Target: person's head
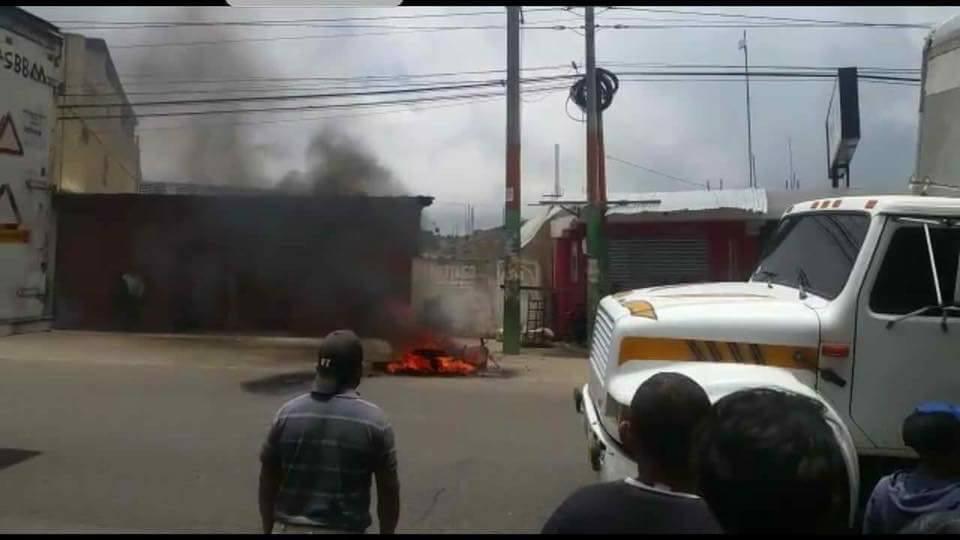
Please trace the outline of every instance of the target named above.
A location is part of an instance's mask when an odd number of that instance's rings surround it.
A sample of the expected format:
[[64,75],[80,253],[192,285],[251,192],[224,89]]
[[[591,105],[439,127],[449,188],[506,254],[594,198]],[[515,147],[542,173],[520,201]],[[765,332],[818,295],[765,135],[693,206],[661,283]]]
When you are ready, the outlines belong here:
[[356,334],[349,330],[337,330],[329,334],[322,340],[319,351],[313,392],[320,394],[332,394],[343,390],[356,388],[360,382],[363,370],[363,349],[360,341]]
[[681,489],[688,488],[690,476],[690,449],[695,430],[710,410],[710,401],[703,388],[687,376],[678,373],[664,372],[650,377],[639,386],[631,401],[628,417],[620,423],[621,440],[637,462],[641,471],[654,476],[660,481]]
[[932,472],[950,474],[960,470],[960,435],[960,407],[951,404],[939,403],[923,403],[905,419],[902,428],[902,436],[905,444],[917,453],[923,465]]
[[771,389],[751,389],[733,393],[717,401],[698,433],[693,452],[694,468],[698,489],[722,527],[729,533],[770,532],[842,532],[847,530],[851,500],[845,459],[833,430],[826,420],[824,406],[811,398]]
[[933,512],[921,515],[912,521],[899,532],[899,534],[960,534],[960,512],[956,510],[952,511]]

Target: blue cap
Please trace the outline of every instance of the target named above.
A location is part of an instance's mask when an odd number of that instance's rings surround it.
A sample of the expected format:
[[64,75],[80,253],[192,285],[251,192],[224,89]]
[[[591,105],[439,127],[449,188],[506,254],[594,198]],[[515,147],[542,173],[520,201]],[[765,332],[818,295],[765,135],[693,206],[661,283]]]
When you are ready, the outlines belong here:
[[930,402],[924,402],[917,406],[915,410],[918,413],[922,414],[947,413],[952,415],[960,421],[960,405],[944,402],[928,401]]

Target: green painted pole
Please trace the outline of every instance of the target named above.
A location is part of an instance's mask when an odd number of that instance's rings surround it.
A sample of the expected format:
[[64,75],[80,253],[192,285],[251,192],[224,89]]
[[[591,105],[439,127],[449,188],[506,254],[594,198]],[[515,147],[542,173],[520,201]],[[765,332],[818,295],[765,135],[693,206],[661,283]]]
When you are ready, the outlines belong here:
[[504,266],[503,343],[503,353],[509,355],[518,354],[520,350],[521,323],[520,318],[520,274],[519,269],[521,216],[520,211],[521,190],[520,143],[520,75],[519,41],[520,33],[520,6],[507,7],[507,108],[506,187],[504,219],[507,238]]
[[585,9],[585,54],[587,89],[587,132],[586,136],[587,150],[587,195],[588,203],[584,210],[587,230],[587,314],[588,326],[591,336],[597,308],[603,294],[602,271],[603,263],[602,230],[603,204],[600,194],[599,171],[600,167],[598,101],[595,59],[594,16],[594,8],[588,5]]

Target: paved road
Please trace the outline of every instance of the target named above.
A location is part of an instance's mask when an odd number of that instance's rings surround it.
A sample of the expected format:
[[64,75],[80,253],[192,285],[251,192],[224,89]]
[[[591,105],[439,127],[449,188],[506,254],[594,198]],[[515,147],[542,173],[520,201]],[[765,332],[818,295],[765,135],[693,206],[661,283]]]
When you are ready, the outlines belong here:
[[[249,340],[189,339],[73,333],[0,337],[0,531],[191,531],[256,532],[258,525],[256,506],[257,452],[270,420],[278,406],[307,387],[313,353],[311,342],[300,340]],[[584,358],[526,355],[503,362],[511,377],[459,379],[376,377],[364,381],[360,392],[385,408],[396,428],[403,491],[400,531],[460,532],[536,531],[565,494],[592,480],[578,420],[572,409],[571,390],[587,373]]]

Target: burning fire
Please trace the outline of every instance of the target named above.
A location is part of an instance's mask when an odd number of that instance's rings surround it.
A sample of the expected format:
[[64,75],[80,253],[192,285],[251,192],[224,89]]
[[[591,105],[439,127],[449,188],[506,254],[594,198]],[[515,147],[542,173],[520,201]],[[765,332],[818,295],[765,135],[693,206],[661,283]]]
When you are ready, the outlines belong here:
[[398,359],[386,365],[385,370],[391,374],[433,374],[456,375],[469,375],[474,373],[478,370],[477,366],[470,363],[459,357],[450,354],[446,349],[430,339],[425,339],[420,343],[405,350]]

